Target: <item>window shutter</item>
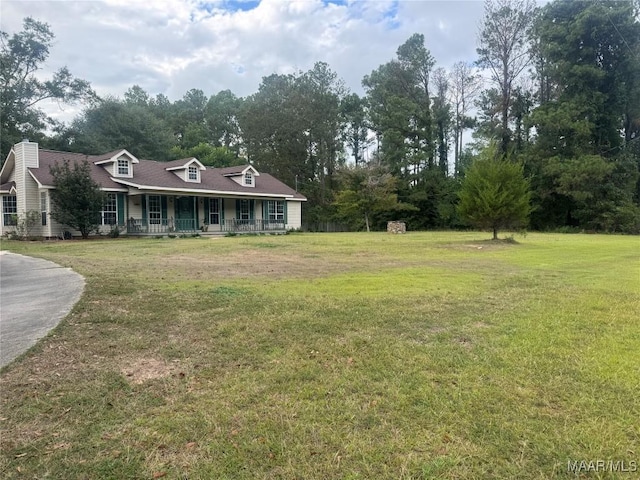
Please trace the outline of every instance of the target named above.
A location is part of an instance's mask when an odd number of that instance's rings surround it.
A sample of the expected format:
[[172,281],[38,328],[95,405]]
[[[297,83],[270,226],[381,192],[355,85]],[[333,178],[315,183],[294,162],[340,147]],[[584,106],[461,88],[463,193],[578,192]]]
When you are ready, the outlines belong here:
[[241,202],[240,199],[236,199],[236,219],[240,219],[240,206]]
[[254,214],[255,200],[251,199],[249,202],[249,216],[252,221],[254,218]]
[[142,221],[143,225],[147,225],[147,218],[146,195],[141,195],[142,218]]
[[266,200],[262,200],[262,215],[263,221],[268,221],[268,208],[267,210],[268,201]]
[[117,208],[117,224],[121,226],[125,225],[125,206],[126,198],[123,193],[118,193],[116,198]]
[[287,203],[289,203],[285,200],[283,201],[284,205],[284,223],[286,227],[288,220]]
[[211,199],[209,198],[205,198],[204,201],[204,217],[205,223],[210,223],[210,205]]
[[221,219],[221,223],[224,224],[225,218],[225,205],[224,198],[221,198],[220,201],[220,207],[221,213],[220,211]]

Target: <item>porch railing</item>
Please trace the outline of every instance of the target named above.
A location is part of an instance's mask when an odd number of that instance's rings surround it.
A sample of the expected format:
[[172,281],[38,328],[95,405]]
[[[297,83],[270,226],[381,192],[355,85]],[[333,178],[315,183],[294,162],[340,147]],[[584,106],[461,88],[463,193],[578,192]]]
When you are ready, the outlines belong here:
[[283,220],[275,220],[253,219],[248,220],[240,219],[229,219],[224,221],[220,229],[225,232],[253,232],[276,231],[285,230],[285,225]]
[[127,221],[127,233],[132,234],[166,234],[176,232],[196,232],[196,223],[195,219],[176,219],[172,218],[154,219],[129,218]]
[[[196,219],[176,219],[172,218],[164,219],[152,219],[128,218],[126,225],[128,234],[134,235],[139,234],[144,235],[180,233],[192,233],[201,231],[197,228]],[[233,219],[229,219],[222,222],[219,229],[210,227],[205,231],[212,232],[216,231],[225,232],[234,232],[238,233],[249,232],[260,232],[285,231],[285,223],[281,220],[273,220],[253,219],[249,220]]]

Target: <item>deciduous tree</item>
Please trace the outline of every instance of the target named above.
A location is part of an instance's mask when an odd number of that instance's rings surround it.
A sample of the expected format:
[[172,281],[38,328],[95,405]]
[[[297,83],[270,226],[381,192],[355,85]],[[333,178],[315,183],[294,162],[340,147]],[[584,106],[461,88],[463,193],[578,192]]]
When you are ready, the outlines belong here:
[[535,0],[485,0],[485,12],[480,29],[478,53],[479,57],[477,62],[479,66],[488,70],[492,82],[499,92],[500,130],[500,149],[503,155],[506,155],[510,140],[509,119],[513,88],[517,79],[530,63],[530,55],[528,41],[530,28],[534,17],[535,7]]
[[447,176],[449,172],[449,161],[448,159],[451,124],[451,106],[448,100],[448,95],[450,86],[448,74],[444,68],[441,67],[433,70],[432,77],[435,89],[435,95],[433,99],[433,114],[435,134],[434,135],[437,148],[438,166],[443,175]]
[[452,126],[454,138],[454,176],[458,176],[460,172],[460,159],[462,155],[463,141],[463,132],[473,126],[473,119],[467,116],[472,104],[482,85],[481,78],[473,68],[467,62],[456,62],[449,74],[450,95],[453,106],[453,126]]
[[238,98],[229,90],[224,90],[210,97],[205,108],[205,117],[211,137],[210,142],[214,147],[224,147],[238,153],[241,141],[238,120],[238,116],[242,103],[242,99]]
[[387,171],[382,167],[367,165],[355,167],[344,167],[340,173],[340,180],[342,187],[337,193],[334,203],[339,217],[358,227],[364,226],[368,233],[370,230],[373,215],[406,209],[413,210],[416,209],[410,205],[399,202],[397,194],[397,180]]
[[248,158],[257,168],[274,175],[291,186],[295,185],[310,200],[305,208],[305,217],[312,223],[328,220],[328,209],[333,197],[335,171],[344,161],[343,121],[340,112],[341,99],[346,95],[343,83],[326,63],[318,62],[310,71],[287,75],[273,75],[263,78],[258,92],[244,100],[239,116],[244,146]]
[[55,188],[51,190],[51,217],[61,224],[80,231],[82,238],[86,239],[91,232],[97,229],[100,222],[100,215],[104,202],[104,195],[99,186],[91,177],[90,164],[86,161],[70,165],[69,160],[61,164],[57,163],[50,168]]
[[87,81],[75,78],[65,66],[57,70],[50,79],[42,80],[36,74],[48,57],[55,36],[47,24],[28,17],[23,20],[23,30],[10,36],[5,31],[0,31],[0,109],[1,113],[0,158],[4,159],[13,145],[25,137],[40,138],[45,127],[56,124],[38,105],[45,100],[53,100],[68,104],[80,101],[93,102],[97,97]]

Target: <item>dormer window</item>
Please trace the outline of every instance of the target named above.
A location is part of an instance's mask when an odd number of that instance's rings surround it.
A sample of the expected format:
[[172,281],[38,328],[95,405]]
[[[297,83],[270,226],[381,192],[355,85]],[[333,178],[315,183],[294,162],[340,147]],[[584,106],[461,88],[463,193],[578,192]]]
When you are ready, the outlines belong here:
[[119,158],[117,162],[117,171],[119,176],[129,176],[130,172],[129,162],[127,159],[123,158]]
[[191,156],[191,158],[175,160],[167,163],[168,165],[165,170],[172,172],[184,182],[201,183],[201,172],[207,169],[205,166],[195,158]]
[[106,169],[107,172],[114,177],[122,177],[133,178],[133,165],[138,164],[139,160],[134,156],[125,150],[121,150],[120,152],[113,154],[108,154],[100,156],[94,162],[95,165],[101,166]]
[[260,174],[253,166],[249,165],[242,165],[244,166],[233,167],[229,167],[221,169],[224,176],[229,178],[237,184],[246,187],[255,187],[256,183],[256,177],[260,176]]

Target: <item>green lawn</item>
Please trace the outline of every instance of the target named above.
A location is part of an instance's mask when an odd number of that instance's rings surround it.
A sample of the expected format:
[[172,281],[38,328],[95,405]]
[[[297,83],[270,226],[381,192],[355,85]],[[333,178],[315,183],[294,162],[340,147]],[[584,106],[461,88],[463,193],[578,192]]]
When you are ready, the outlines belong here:
[[[315,234],[207,239],[127,239],[54,242],[2,242],[3,249],[48,259],[72,268],[87,279],[85,294],[66,320],[34,349],[2,371],[0,378],[0,477],[74,479],[255,479],[456,479],[637,478],[640,474],[640,243],[639,237],[588,235],[530,234],[514,244],[486,242],[487,233],[412,233],[406,234]],[[637,472],[568,472],[568,462],[620,461]]]

